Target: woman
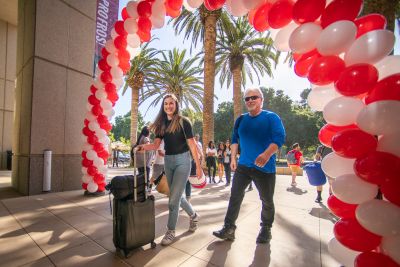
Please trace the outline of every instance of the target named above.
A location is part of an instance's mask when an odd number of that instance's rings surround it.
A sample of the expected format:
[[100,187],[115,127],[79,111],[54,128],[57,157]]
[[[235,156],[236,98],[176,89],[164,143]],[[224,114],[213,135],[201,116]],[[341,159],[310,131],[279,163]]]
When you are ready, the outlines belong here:
[[[150,144],[139,145],[137,150],[157,150],[162,140],[164,141],[164,147],[165,151],[164,164],[165,171],[170,191],[169,204],[169,213],[168,218],[167,231],[161,242],[162,245],[169,245],[175,240],[175,231],[180,206],[185,210],[190,217],[190,222],[189,231],[193,232],[197,229],[199,216],[194,210],[190,203],[184,198],[183,193],[191,168],[191,162],[190,151],[196,163],[196,175],[200,180],[203,174],[197,153],[197,149],[190,122],[179,114],[179,104],[175,95],[171,94],[167,94],[163,99],[163,103],[157,116],[150,128],[156,135],[154,143]],[[182,122],[183,128],[181,126]]]
[[[215,159],[217,152],[213,141],[209,141],[208,148],[207,146],[206,153],[206,163],[208,171],[208,175],[210,180],[209,183],[216,183],[215,179],[216,171],[216,163]],[[213,173],[211,177],[211,174],[211,168],[213,168]]]
[[217,155],[218,169],[219,180],[218,183],[222,182],[222,180],[224,172],[224,157],[223,153],[225,149],[225,146],[223,142],[220,142],[218,145]]
[[225,148],[223,152],[224,158],[224,166],[226,181],[226,186],[228,186],[230,185],[231,177],[231,170],[230,166],[231,160],[231,155],[230,142],[228,139],[225,144]]

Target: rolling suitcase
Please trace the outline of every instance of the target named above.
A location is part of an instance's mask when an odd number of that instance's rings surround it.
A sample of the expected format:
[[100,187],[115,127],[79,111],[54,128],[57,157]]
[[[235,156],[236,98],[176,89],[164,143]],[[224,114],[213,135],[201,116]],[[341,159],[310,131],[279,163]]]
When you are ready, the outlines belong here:
[[[115,247],[123,253],[126,258],[132,250],[147,244],[151,244],[152,249],[156,247],[154,240],[155,238],[155,220],[154,197],[150,195],[148,197],[144,186],[138,188],[138,178],[135,170],[133,182],[133,192],[132,197],[118,199],[114,198],[113,203],[113,240]],[[144,194],[144,199],[142,202],[138,196],[138,195]],[[147,181],[147,177],[146,168],[145,169],[144,181]],[[134,165],[136,165],[136,160],[134,160]],[[134,155],[136,158],[136,150]],[[145,192],[137,192],[142,190]]]

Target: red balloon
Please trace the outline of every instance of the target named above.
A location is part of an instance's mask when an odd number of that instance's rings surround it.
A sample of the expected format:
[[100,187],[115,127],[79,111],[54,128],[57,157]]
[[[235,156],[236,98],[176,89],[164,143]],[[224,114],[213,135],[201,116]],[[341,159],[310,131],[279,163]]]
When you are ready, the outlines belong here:
[[271,28],[278,29],[283,27],[290,23],[292,19],[292,11],[294,3],[290,0],[279,0],[273,4],[268,14],[268,22],[271,27]]
[[104,182],[105,178],[104,175],[97,173],[95,176],[94,174],[93,181],[98,184],[102,182]]
[[358,255],[355,259],[354,263],[354,267],[375,267],[379,266],[390,267],[399,267],[400,265],[399,265],[393,260],[390,257],[383,254],[376,252],[371,251],[367,252],[364,252]]
[[183,0],[167,0],[166,3],[171,9],[177,10],[181,9],[183,4]]
[[129,62],[130,56],[129,52],[125,49],[121,49],[119,50],[118,51],[118,58],[120,61],[124,61],[128,60]]
[[85,127],[88,127],[89,121],[88,119],[84,119],[84,123]]
[[101,50],[102,57],[105,58],[110,54],[105,48],[104,46]]
[[87,140],[89,144],[93,145],[98,142],[98,137],[96,135],[92,134],[92,135],[87,136]]
[[123,36],[128,34],[125,30],[124,25],[124,21],[119,20],[115,22],[114,27],[115,30],[117,34]]
[[97,119],[97,120],[99,124],[108,122],[108,120],[107,116],[103,115],[99,115]]
[[377,146],[377,139],[372,135],[361,130],[357,129],[348,129],[339,132],[333,136],[331,144],[332,144],[332,148],[335,152],[337,154],[342,157],[347,158],[358,158],[367,154],[375,150]]
[[98,171],[96,167],[94,166],[89,166],[87,170],[87,172],[90,176],[94,176],[97,172]]
[[321,143],[326,146],[331,148],[332,146],[331,141],[334,135],[335,135],[339,132],[348,129],[359,129],[356,125],[352,124],[352,125],[341,126],[337,126],[329,124],[326,124],[321,128],[319,132],[318,137]]
[[98,89],[93,85],[91,85],[90,90],[92,94],[95,94]]
[[152,13],[151,12],[151,4],[147,1],[141,1],[143,2],[139,2],[139,4],[137,6],[137,11],[139,16],[142,17],[150,17]]
[[88,98],[88,102],[92,105],[96,105],[100,104],[100,100],[97,99],[94,95],[90,95]]
[[376,235],[368,231],[360,225],[356,219],[340,219],[334,226],[334,234],[336,238],[340,243],[349,248],[353,250],[360,251],[370,251],[376,248],[380,244],[381,240],[381,236]]
[[98,116],[103,113],[103,110],[100,105],[94,105],[91,110],[93,114],[93,115]]
[[397,178],[386,180],[383,183],[380,188],[380,189],[383,194],[385,198],[394,204],[399,206],[400,208],[400,180],[397,176]]
[[366,93],[373,88],[376,84],[378,80],[378,72],[376,68],[372,65],[362,63],[364,64],[357,64],[347,67],[340,75],[338,80],[336,81],[335,86],[338,92],[346,96],[354,96]]
[[112,74],[111,76],[110,72],[106,71],[104,72],[102,72],[100,76],[100,80],[104,83],[108,83],[112,81]]
[[107,95],[107,98],[112,102],[116,102],[119,98],[117,93],[115,92],[113,93],[111,93]]
[[119,35],[121,36],[117,36],[114,40],[114,43],[115,47],[119,50],[125,50],[127,46],[127,37],[125,36]]
[[256,11],[254,15],[253,24],[254,27],[257,31],[262,32],[268,29],[269,28],[268,19],[268,15],[272,5],[271,3],[267,2],[256,9]]
[[181,11],[181,9],[176,10],[171,8],[172,7],[170,7],[165,3],[164,5],[166,9],[166,14],[171,17],[174,18],[178,17],[180,15]]
[[108,132],[112,129],[112,125],[108,122],[107,122],[100,124],[100,127],[106,131]]
[[363,0],[334,0],[326,7],[321,16],[321,27],[325,28],[332,23],[341,20],[348,20],[353,21],[357,17],[361,10],[362,6]]
[[357,38],[366,33],[373,30],[381,29],[385,29],[386,27],[386,19],[383,15],[379,14],[368,14],[368,15],[357,18],[354,22],[357,27]]
[[294,4],[293,11],[293,19],[296,23],[301,24],[314,21],[320,17],[325,8],[326,2],[326,0],[299,0]]
[[82,160],[82,166],[87,167],[87,168],[93,165],[93,161],[89,160],[85,158]]
[[124,7],[121,12],[121,16],[124,21],[130,17],[127,11],[126,7]]
[[106,83],[105,86],[105,90],[107,93],[116,92],[116,88],[115,84],[111,83]]
[[361,178],[368,182],[380,185],[393,179],[398,179],[398,172],[400,169],[400,158],[390,153],[378,151],[374,151],[369,153],[363,157],[357,159],[354,164],[354,169],[356,174]]
[[150,19],[145,17],[139,17],[138,21],[137,22],[138,27],[139,31],[147,32],[151,32],[150,31],[152,27],[152,23]]
[[104,183],[100,183],[98,184],[98,188],[97,192],[101,192],[105,191],[105,186],[107,185],[103,182]]
[[374,88],[370,91],[365,99],[365,104],[369,104],[373,102],[384,100],[396,100],[400,101],[400,73],[398,73],[387,77],[378,82]]
[[109,155],[107,151],[105,150],[102,151],[97,153],[99,157],[103,159],[105,162],[106,164]]
[[225,0],[204,0],[204,5],[208,10],[212,11],[222,8],[225,3]]
[[95,133],[92,131],[91,131],[87,126],[83,128],[82,133],[86,136],[91,136]]
[[300,56],[297,60],[294,67],[294,70],[297,75],[301,77],[307,77],[307,76],[312,65],[315,61],[318,58],[322,56],[318,53],[317,49],[315,49],[302,55],[300,55]]
[[250,24],[254,26],[254,17],[258,9],[256,8],[251,10],[250,10],[248,14],[248,20]]
[[82,151],[81,154],[81,155],[83,159],[87,159],[86,154],[88,153],[86,151]]
[[103,151],[104,149],[103,144],[99,142],[95,143],[93,146],[93,150],[97,152]]
[[86,183],[82,183],[82,189],[87,190],[87,188],[88,184]]
[[310,68],[308,76],[308,80],[312,83],[318,85],[326,85],[330,83],[335,82],[339,77],[342,72],[345,68],[345,63],[340,57],[336,56],[323,56],[316,59]]
[[111,66],[109,66],[106,60],[107,59],[102,58],[104,59],[99,60],[98,65],[99,69],[101,69],[103,71],[109,71],[111,70]]
[[328,198],[327,202],[329,209],[338,217],[347,219],[348,218],[355,218],[355,211],[358,205],[359,204],[352,204],[346,203],[340,200],[336,197],[336,196],[332,195]]

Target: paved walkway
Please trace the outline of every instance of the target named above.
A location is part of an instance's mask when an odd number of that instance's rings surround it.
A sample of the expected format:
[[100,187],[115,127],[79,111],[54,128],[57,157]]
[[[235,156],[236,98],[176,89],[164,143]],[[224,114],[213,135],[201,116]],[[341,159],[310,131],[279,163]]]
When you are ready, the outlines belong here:
[[[156,194],[156,236],[157,248],[151,249],[149,245],[135,251],[129,259],[121,258],[116,255],[112,240],[112,217],[110,212],[108,195],[100,197],[85,197],[82,190],[7,199],[0,200],[0,266],[33,266],[37,267],[58,266],[94,266],[98,267],[141,266],[259,266],[285,267],[290,266],[303,267],[340,266],[327,252],[327,243],[333,235],[332,230],[335,220],[324,205],[314,203],[315,189],[306,182],[303,177],[299,177],[297,189],[289,186],[290,176],[278,176],[275,195],[276,213],[274,226],[272,231],[273,239],[269,245],[257,245],[255,241],[259,228],[260,204],[256,189],[247,193],[243,203],[238,222],[237,236],[234,242],[219,241],[210,233],[221,227],[226,210],[230,192],[223,184],[209,185],[204,190],[194,190],[192,203],[201,216],[199,228],[194,234],[188,232],[189,217],[181,211],[177,229],[178,240],[169,247],[159,245],[165,230],[168,213],[167,198]],[[126,170],[111,170],[110,175],[126,172]],[[327,189],[322,197],[327,198]]]

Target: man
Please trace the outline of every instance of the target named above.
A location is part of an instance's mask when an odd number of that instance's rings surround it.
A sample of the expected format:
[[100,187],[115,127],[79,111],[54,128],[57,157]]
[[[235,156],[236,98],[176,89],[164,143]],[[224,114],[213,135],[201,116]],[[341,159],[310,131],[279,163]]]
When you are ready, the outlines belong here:
[[291,186],[293,187],[297,186],[296,180],[297,174],[300,170],[301,168],[301,164],[304,163],[303,155],[300,150],[300,144],[296,143],[292,145],[292,150],[289,151],[286,156],[287,160],[288,167],[290,168],[292,175],[292,179]]
[[[332,149],[323,145],[319,145],[317,149],[314,158],[317,161],[322,161],[322,160],[324,157],[332,152],[333,152]],[[315,200],[316,203],[321,203],[322,201],[322,192],[323,186],[321,185],[322,186],[317,186],[317,197]],[[331,195],[332,194],[331,185],[333,181],[333,179],[327,176],[327,178],[329,185],[329,195]]]
[[[260,89],[246,89],[244,98],[248,113],[242,115],[236,120],[232,137],[231,154],[231,169],[235,172],[233,180],[228,208],[222,230],[212,232],[217,238],[234,241],[235,237],[236,221],[245,192],[246,187],[253,181],[259,193],[262,204],[261,221],[261,228],[256,241],[258,243],[268,243],[271,238],[271,229],[274,219],[274,205],[273,198],[276,176],[275,153],[284,142],[285,138],[285,131],[281,119],[274,113],[266,110],[262,110],[263,100],[263,95]],[[238,141],[240,144],[241,152],[238,164],[236,157],[238,150]]]
[[118,167],[119,155],[119,147],[117,146],[113,151],[113,167],[116,167],[114,166]]

